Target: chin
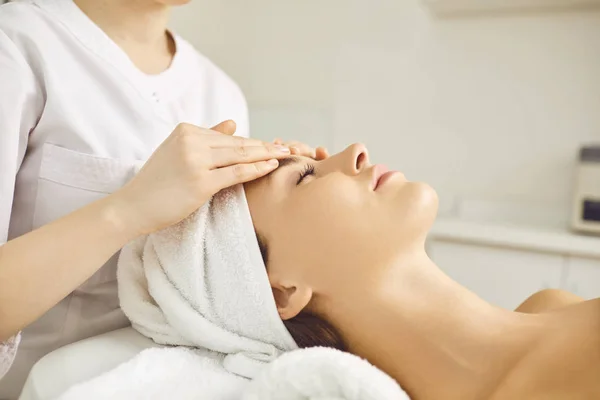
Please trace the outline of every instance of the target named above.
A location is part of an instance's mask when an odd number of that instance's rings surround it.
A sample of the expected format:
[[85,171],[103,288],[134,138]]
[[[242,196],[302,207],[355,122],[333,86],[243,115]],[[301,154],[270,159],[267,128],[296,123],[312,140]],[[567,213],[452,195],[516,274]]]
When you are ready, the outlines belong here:
[[413,233],[418,234],[422,233],[425,234],[429,231],[437,216],[439,201],[437,193],[430,185],[422,182],[407,182],[400,190],[397,202],[394,206],[399,212],[398,216],[406,227],[410,226]]
[[416,185],[421,194],[421,200],[425,207],[429,209],[435,214],[437,214],[439,204],[439,200],[437,192],[430,185],[426,183],[420,182],[415,182],[414,185]]
[[422,192],[422,200],[424,207],[427,211],[428,217],[429,218],[427,230],[429,229],[436,219],[439,207],[439,198],[437,192],[429,185],[424,183],[420,183]]

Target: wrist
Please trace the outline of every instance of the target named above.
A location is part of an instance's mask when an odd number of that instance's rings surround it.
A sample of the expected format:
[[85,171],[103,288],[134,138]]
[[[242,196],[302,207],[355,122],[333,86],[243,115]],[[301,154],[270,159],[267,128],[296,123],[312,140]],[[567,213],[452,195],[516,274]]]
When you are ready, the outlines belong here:
[[116,192],[106,197],[100,202],[101,210],[101,214],[104,221],[108,223],[118,236],[125,244],[141,235],[145,233],[131,200],[127,198],[127,196],[121,192]]

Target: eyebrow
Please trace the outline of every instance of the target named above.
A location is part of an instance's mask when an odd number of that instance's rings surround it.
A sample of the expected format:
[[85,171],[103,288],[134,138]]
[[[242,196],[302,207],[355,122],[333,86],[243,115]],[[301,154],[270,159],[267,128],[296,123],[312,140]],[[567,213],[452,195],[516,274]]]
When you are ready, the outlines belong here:
[[267,175],[267,179],[270,179],[273,174],[278,171],[282,169],[299,163],[302,161],[300,157],[295,156],[291,156],[279,160],[279,166],[273,171]]

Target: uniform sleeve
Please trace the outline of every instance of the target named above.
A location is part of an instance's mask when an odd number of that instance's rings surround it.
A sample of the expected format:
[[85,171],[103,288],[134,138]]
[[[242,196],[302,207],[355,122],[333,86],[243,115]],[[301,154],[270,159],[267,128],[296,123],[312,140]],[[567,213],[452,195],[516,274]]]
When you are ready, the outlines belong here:
[[0,246],[7,241],[9,224],[14,195],[16,176],[24,157],[27,146],[29,135],[35,126],[41,113],[42,93],[30,66],[25,60],[22,54],[5,32],[0,27],[0,149]]
[[[42,95],[32,71],[19,50],[0,27],[0,246],[7,241],[9,224],[14,195],[16,176],[25,155],[29,134],[37,122],[41,113]],[[0,379],[6,374],[13,362],[16,355],[21,335],[17,335],[5,342],[0,342]]]
[[5,342],[0,342],[0,380],[7,373],[11,366],[16,356],[17,350],[20,340],[20,333],[12,338]]
[[249,123],[250,125],[248,107],[246,99],[243,93],[239,87],[234,83],[233,98],[233,102],[232,102],[235,106],[234,118],[237,127],[235,136],[247,137],[246,138],[250,137],[250,130]]
[[239,126],[240,124],[239,131],[239,135],[246,138],[250,137],[250,124],[249,113],[247,103],[245,98],[242,92],[240,90],[241,101],[240,99]]

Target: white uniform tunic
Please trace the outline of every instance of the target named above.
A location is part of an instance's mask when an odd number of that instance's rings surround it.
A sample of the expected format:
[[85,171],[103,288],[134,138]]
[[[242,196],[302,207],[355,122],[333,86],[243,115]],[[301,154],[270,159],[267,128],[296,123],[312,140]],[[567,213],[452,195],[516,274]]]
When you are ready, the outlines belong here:
[[[125,53],[70,0],[20,0],[0,7],[0,244],[35,229],[115,191],[131,178],[136,161],[147,159],[178,123],[183,122],[209,127],[229,118],[238,122],[238,134],[248,136],[247,107],[241,91],[225,74],[182,39],[175,36],[177,51],[170,68],[159,75],[149,76],[138,70]],[[118,306],[115,256],[91,278],[24,331],[13,363],[15,340],[0,346],[0,377],[3,369],[8,371],[0,381],[0,399],[16,399],[32,365],[45,354],[66,344],[129,325]]]

